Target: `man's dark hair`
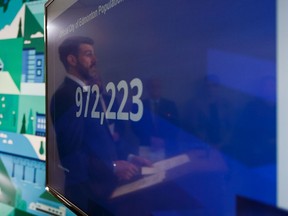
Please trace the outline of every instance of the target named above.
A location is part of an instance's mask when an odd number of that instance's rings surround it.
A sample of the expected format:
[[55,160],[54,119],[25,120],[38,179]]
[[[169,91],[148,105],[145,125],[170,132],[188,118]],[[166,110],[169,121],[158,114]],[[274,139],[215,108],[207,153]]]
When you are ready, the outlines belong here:
[[65,39],[59,47],[58,50],[60,59],[64,66],[67,71],[69,67],[69,65],[67,61],[67,56],[71,54],[75,56],[77,56],[78,55],[79,47],[82,44],[86,44],[93,45],[94,43],[94,42],[91,38],[82,36],[75,36]]

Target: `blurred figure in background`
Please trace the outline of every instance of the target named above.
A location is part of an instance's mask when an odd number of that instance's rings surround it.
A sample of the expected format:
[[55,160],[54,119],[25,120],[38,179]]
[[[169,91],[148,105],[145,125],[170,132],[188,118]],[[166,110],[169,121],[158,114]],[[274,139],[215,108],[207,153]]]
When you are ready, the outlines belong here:
[[140,143],[140,147],[148,147],[152,152],[156,152],[162,149],[167,157],[177,154],[179,150],[178,148],[177,141],[178,125],[179,121],[178,116],[178,111],[175,103],[172,101],[162,96],[161,87],[161,81],[158,79],[149,79],[146,84],[148,96],[143,102],[144,110],[142,119],[138,122],[132,123],[133,130],[138,138]]
[[194,98],[189,101],[186,106],[184,118],[184,127],[191,133],[209,145],[219,149],[222,149],[224,146],[229,144],[232,124],[231,119],[231,113],[232,107],[229,103],[221,94],[221,90],[218,76],[214,75],[211,75],[204,77],[199,86],[198,91]]

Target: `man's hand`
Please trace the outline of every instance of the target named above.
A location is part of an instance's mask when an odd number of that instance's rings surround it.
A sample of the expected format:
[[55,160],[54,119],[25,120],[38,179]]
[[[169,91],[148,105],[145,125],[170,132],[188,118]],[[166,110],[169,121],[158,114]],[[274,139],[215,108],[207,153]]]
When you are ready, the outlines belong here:
[[152,162],[149,160],[145,158],[139,156],[133,155],[134,156],[130,156],[129,161],[139,168],[143,166],[147,166],[151,167],[152,166]]
[[138,175],[140,171],[137,166],[134,165],[134,164],[127,161],[122,160],[119,160],[114,162],[115,165],[114,170],[114,171],[116,175],[119,179],[120,180],[129,180],[134,177]]

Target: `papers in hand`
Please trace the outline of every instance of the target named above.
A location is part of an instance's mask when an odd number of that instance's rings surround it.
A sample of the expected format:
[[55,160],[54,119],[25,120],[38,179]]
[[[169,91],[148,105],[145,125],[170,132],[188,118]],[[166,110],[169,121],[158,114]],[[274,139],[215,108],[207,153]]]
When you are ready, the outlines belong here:
[[186,163],[190,161],[188,155],[184,154],[182,155],[176,156],[171,158],[154,163],[152,167],[143,167],[141,171],[144,176],[140,179],[128,184],[120,186],[121,187],[116,188],[114,192],[112,193],[111,198],[115,198],[126,194],[146,188],[147,188],[160,183],[163,182],[166,176],[166,171],[170,169],[181,165]]
[[115,198],[125,194],[140,190],[162,182],[164,180],[165,176],[165,172],[161,172],[156,174],[142,178],[134,182],[118,187],[112,194],[111,198]]
[[186,163],[190,161],[188,155],[184,154],[177,156],[164,160],[154,163],[152,167],[142,167],[141,172],[142,175],[149,175],[154,174],[171,169]]

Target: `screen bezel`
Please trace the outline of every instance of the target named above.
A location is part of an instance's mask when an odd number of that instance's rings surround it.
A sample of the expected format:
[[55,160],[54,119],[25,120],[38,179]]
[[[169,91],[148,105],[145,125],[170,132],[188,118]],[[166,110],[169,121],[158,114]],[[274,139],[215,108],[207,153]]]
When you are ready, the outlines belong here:
[[[82,215],[86,216],[88,215],[65,197],[56,189],[52,187],[53,186],[49,184],[49,176],[47,171],[46,176],[46,185],[45,190],[51,194],[67,207],[76,214],[78,215]],[[45,37],[44,35],[45,41],[45,62],[48,62],[48,57],[47,53],[48,47],[48,37],[47,33],[48,19],[49,15],[48,14],[48,10],[51,5],[55,6],[53,7],[58,7],[62,3],[61,1],[53,0],[48,0],[45,4],[45,12],[44,23],[45,27],[44,32],[45,30]],[[52,141],[49,138],[50,132],[48,129],[46,132],[47,145],[46,146],[46,170],[47,170],[51,169],[49,165],[50,161],[49,157],[50,153],[49,147],[51,147],[52,146],[48,144]],[[46,94],[48,91],[49,81],[48,77],[48,73],[49,64],[47,63],[45,64],[46,76]],[[49,128],[52,123],[50,118],[48,117],[47,116],[46,122],[46,128]],[[48,101],[48,97],[46,97],[46,112],[48,116],[49,111],[48,113],[49,108]],[[60,11],[60,15],[62,12],[64,11]],[[56,5],[57,3],[58,1],[58,5]]]

